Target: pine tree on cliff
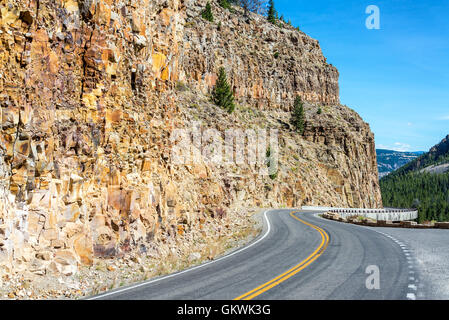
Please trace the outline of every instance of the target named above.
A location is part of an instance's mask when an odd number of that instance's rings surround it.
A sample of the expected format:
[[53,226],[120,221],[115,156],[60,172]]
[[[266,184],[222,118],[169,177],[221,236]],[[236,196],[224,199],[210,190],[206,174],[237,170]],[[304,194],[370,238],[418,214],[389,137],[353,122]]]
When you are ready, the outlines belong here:
[[305,120],[304,109],[303,103],[300,96],[296,96],[294,103],[292,119],[293,124],[297,131],[301,134],[303,134],[304,130],[304,124]]
[[230,88],[227,78],[225,70],[222,66],[219,71],[219,75],[215,87],[213,91],[213,97],[215,104],[225,109],[230,113],[234,112],[235,106],[234,101],[234,97],[233,93]]
[[231,7],[230,2],[227,0],[219,0],[219,5],[224,8],[226,9],[230,9]]
[[274,0],[270,0],[269,3],[268,16],[267,18],[270,23],[275,24],[276,24],[276,17],[277,13],[274,6]]
[[206,5],[205,9],[203,10],[201,14],[204,19],[209,21],[212,22],[213,22],[214,19],[210,3],[209,1]]

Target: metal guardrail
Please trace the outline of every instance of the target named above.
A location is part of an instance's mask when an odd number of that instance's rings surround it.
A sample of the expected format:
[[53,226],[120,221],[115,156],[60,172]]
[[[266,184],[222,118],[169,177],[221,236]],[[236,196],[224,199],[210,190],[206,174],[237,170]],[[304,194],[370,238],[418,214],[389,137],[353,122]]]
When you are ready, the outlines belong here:
[[399,209],[395,208],[375,209],[353,208],[337,208],[325,207],[307,206],[303,206],[302,209],[305,210],[321,210],[333,213],[338,213],[341,217],[346,218],[352,216],[360,216],[380,221],[402,221],[413,220],[418,218],[418,210],[414,209]]

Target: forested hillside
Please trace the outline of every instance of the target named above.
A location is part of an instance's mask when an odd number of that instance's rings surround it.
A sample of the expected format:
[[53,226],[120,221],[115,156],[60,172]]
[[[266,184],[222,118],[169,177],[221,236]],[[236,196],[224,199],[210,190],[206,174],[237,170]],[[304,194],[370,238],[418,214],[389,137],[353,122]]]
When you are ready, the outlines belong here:
[[385,207],[414,207],[419,209],[419,222],[435,220],[438,221],[449,221],[449,172],[439,173],[433,173],[425,172],[424,169],[433,166],[444,164],[449,162],[449,135],[442,142],[432,148],[426,153],[380,180],[383,203]]

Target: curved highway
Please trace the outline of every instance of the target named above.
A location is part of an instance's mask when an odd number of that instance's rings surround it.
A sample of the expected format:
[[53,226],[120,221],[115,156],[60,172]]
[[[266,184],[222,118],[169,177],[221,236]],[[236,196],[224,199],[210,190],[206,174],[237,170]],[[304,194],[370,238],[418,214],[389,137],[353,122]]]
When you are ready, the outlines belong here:
[[292,210],[270,210],[265,212],[264,229],[259,237],[247,246],[220,259],[178,273],[110,291],[90,298],[101,299],[139,300],[143,299],[200,300],[260,299],[264,300],[289,299],[374,299],[379,300],[416,298],[416,288],[410,285],[411,274],[416,272],[411,265],[409,256],[401,243],[387,234],[369,228],[322,219],[316,212],[304,212]]

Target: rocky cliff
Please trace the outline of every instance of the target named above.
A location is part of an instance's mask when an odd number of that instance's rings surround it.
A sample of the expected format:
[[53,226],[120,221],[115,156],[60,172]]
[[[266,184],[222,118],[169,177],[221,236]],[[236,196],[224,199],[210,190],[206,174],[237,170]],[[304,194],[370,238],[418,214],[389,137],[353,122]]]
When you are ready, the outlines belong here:
[[232,80],[233,90],[241,103],[246,103],[258,108],[264,108],[289,110],[297,93],[309,101],[331,104],[339,104],[338,72],[336,68],[326,63],[318,42],[290,26],[280,28],[266,22],[266,18],[258,15],[252,15],[248,18],[243,17],[243,10],[234,9],[238,14],[232,13],[228,10],[214,10],[216,24],[212,24],[198,16],[204,7],[204,1],[189,1],[187,5],[183,41],[180,58],[181,69],[179,79],[207,93],[214,84],[218,66],[225,66]]
[[[142,254],[166,241],[193,247],[192,235],[214,237],[202,231],[206,223],[214,226],[215,230],[230,228],[222,219],[233,219],[232,207],[297,206],[304,204],[367,207],[381,206],[373,136],[368,125],[353,111],[339,104],[338,71],[326,62],[317,41],[289,26],[275,27],[256,14],[246,18],[237,7],[232,13],[213,2],[214,23],[203,20],[199,15],[205,4],[204,0],[131,0],[127,1],[97,0],[0,0],[0,95],[1,117],[0,147],[0,263],[7,272],[26,270],[38,274],[74,274],[80,265],[91,265],[96,258],[121,257],[134,250]],[[279,172],[276,177],[262,176],[250,165],[227,167],[200,161],[192,165],[173,164],[171,157],[173,130],[196,125],[224,132],[228,128],[269,128],[279,130]],[[226,68],[239,106],[232,116],[212,105],[208,97],[222,65]],[[297,135],[289,124],[290,111],[295,94],[301,95],[306,101],[307,124],[304,136]],[[323,114],[316,113],[318,105],[322,107]]]

